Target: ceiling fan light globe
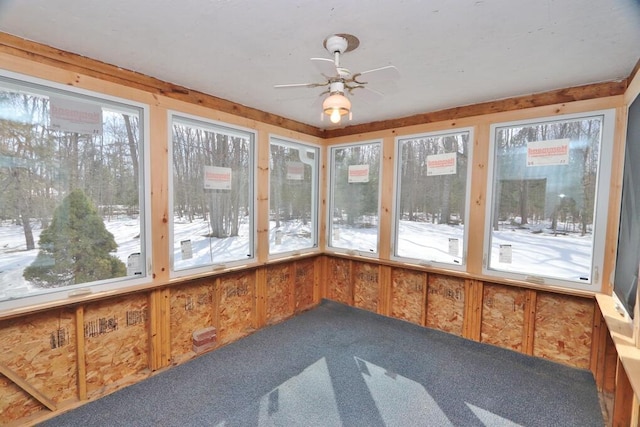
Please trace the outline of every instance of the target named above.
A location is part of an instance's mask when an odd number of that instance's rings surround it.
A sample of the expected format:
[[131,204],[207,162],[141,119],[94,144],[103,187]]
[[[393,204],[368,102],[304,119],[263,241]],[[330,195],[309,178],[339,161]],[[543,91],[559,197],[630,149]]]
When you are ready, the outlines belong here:
[[330,115],[330,121],[335,124],[340,123],[341,119],[341,117],[340,110],[336,108],[337,109],[333,109]]
[[325,114],[329,115],[332,123],[339,123],[341,116],[349,114],[351,109],[351,103],[347,97],[340,93],[334,93],[325,99],[323,103],[323,110]]

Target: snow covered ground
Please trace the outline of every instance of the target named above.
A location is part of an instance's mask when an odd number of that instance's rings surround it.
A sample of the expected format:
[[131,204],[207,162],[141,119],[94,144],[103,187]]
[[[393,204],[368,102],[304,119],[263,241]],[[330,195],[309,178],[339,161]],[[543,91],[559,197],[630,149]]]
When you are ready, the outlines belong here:
[[[508,228],[493,233],[491,267],[499,270],[574,280],[589,276],[592,240],[590,235],[581,237],[578,233],[553,235],[548,228],[542,228],[543,232],[533,234],[529,229]],[[240,226],[240,236],[221,239],[210,239],[205,237],[209,232],[208,221],[199,220],[189,223],[176,218],[173,254],[176,270],[214,264],[222,264],[247,258],[250,253],[248,245],[249,222],[246,218]],[[450,262],[461,258],[450,255],[449,238],[459,238],[459,257],[462,253],[463,226],[439,225],[426,222],[415,222],[401,221],[398,247],[400,256],[431,261]],[[0,300],[37,292],[22,276],[23,270],[32,263],[38,253],[38,249],[27,251],[22,227],[8,223],[0,223]],[[269,237],[272,254],[298,250],[310,246],[310,227],[297,222],[283,223],[278,236],[272,222]],[[123,218],[105,222],[107,229],[113,234],[119,246],[116,254],[125,264],[130,254],[140,252],[139,225],[137,219]],[[340,225],[338,232],[333,234],[333,245],[342,248],[370,252],[377,252],[377,228],[350,228]],[[500,245],[510,245],[512,262],[501,262],[499,255]],[[183,258],[182,241],[189,241],[192,256]],[[34,237],[37,243],[41,229],[34,223]],[[469,236],[470,240],[483,236]]]

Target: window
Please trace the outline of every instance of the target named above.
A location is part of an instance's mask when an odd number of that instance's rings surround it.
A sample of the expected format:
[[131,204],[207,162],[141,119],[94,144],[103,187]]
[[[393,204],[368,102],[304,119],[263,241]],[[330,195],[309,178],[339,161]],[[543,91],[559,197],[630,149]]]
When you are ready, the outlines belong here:
[[270,140],[270,175],[269,250],[270,254],[278,254],[317,247],[317,213],[319,148],[273,137]]
[[72,293],[91,293],[95,284],[102,290],[147,277],[147,246],[145,222],[144,167],[144,127],[145,113],[143,108],[112,99],[106,99],[33,80],[23,81],[8,77],[0,77],[0,250],[0,301],[10,301],[1,306],[26,305],[63,298]]
[[470,178],[469,160],[472,137],[470,129],[458,132],[434,133],[397,139],[397,176],[394,253],[396,257],[411,258],[425,263],[436,262],[463,266],[465,249],[465,228],[467,208],[467,183]]
[[379,219],[379,187],[381,147],[380,141],[346,146],[336,146],[331,148],[331,196],[329,220],[329,244],[330,248],[343,249],[365,253],[377,253]]
[[172,182],[172,262],[174,271],[198,268],[205,270],[215,266],[223,266],[228,263],[245,261],[254,257],[253,179],[254,161],[254,133],[202,120],[174,115],[171,120],[172,134],[171,163],[173,167]]
[[560,117],[544,121],[501,124],[492,126],[492,164],[489,182],[490,199],[487,232],[490,238],[486,268],[494,273],[499,272],[539,283],[556,283],[572,287],[588,289],[590,284],[599,283],[602,262],[609,182],[609,167],[612,157],[614,115],[612,111]]

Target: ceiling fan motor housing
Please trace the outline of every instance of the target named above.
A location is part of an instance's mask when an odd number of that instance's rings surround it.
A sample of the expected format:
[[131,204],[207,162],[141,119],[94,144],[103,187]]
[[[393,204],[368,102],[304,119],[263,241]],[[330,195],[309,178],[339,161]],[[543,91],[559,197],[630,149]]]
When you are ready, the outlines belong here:
[[325,43],[325,47],[329,52],[333,54],[337,52],[341,53],[341,54],[345,52],[347,48],[348,44],[346,38],[336,35],[334,35],[327,38]]
[[338,53],[342,54],[346,52],[352,51],[358,47],[360,42],[358,38],[350,34],[334,34],[329,36],[325,39],[323,44],[325,48],[329,53],[333,54]]

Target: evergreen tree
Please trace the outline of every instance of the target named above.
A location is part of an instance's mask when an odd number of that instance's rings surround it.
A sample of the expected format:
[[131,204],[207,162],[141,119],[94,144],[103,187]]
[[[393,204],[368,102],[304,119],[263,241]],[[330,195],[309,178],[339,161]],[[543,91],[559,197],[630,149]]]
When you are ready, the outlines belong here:
[[97,213],[96,209],[81,189],[76,189],[71,192],[55,210],[51,225],[41,233],[39,243],[40,251],[33,264],[25,269],[24,277],[38,286],[47,288],[65,286],[118,277],[126,275],[126,265],[110,253],[116,250],[117,246],[114,237],[106,228],[102,219]]

